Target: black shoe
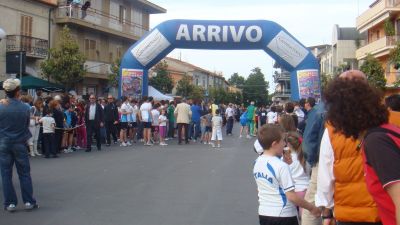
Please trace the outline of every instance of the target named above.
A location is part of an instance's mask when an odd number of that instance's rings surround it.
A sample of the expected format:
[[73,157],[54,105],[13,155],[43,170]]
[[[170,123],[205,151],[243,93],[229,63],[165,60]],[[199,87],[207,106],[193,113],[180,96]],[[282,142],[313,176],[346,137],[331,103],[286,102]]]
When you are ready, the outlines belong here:
[[47,159],[51,157],[47,155],[43,157],[46,158],[47,158]]
[[97,148],[98,151],[101,151],[101,148]]
[[53,155],[52,158],[58,158],[60,156],[56,155]]
[[110,144],[106,144],[107,147],[110,147]]
[[39,207],[38,204],[32,204],[28,202],[29,203],[25,203],[25,210],[30,211],[36,209],[40,208]]
[[12,213],[16,211],[16,205],[14,204],[10,204],[6,206],[5,205],[4,210],[9,212]]
[[91,149],[87,149],[87,150],[84,151],[86,152],[91,152]]

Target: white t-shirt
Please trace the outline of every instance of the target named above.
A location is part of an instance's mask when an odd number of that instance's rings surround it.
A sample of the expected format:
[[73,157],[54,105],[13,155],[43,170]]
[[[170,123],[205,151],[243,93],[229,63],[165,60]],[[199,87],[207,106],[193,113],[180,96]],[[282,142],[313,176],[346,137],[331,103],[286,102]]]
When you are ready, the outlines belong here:
[[305,191],[308,187],[310,178],[305,172],[303,167],[298,159],[298,155],[296,152],[292,152],[291,154],[292,162],[289,166],[290,170],[295,186],[295,190],[296,192]]
[[129,122],[129,114],[123,114],[126,113],[130,113],[131,111],[130,112],[130,107],[129,103],[123,103],[121,106],[121,122]]
[[270,124],[275,124],[277,121],[277,114],[278,113],[274,112],[271,111],[267,113],[267,123]]
[[[159,126],[167,126],[166,119],[167,121],[167,117],[163,115],[160,115],[159,118]],[[162,121],[164,122],[161,122]]]
[[150,102],[147,102],[143,103],[140,107],[140,111],[143,122],[150,122],[149,118],[150,112],[152,108],[152,106]]
[[254,166],[253,174],[257,184],[259,201],[259,215],[275,217],[292,217],[297,215],[296,207],[287,198],[285,194],[287,192],[295,189],[294,183],[291,176],[289,166],[277,157],[262,155],[256,159]]
[[227,118],[232,117],[234,116],[234,112],[232,108],[230,107],[228,107],[225,112],[225,113],[227,116]]
[[43,129],[43,133],[55,133],[55,129],[52,125],[53,123],[55,127],[55,122],[54,118],[49,116],[44,116],[46,117],[43,117],[38,121],[42,123]]
[[154,126],[158,126],[159,124],[159,119],[160,113],[157,109],[153,109],[151,112],[152,116],[152,125]]
[[219,116],[213,116],[211,121],[212,123],[212,125],[213,129],[221,129],[222,127],[222,117],[218,115]]

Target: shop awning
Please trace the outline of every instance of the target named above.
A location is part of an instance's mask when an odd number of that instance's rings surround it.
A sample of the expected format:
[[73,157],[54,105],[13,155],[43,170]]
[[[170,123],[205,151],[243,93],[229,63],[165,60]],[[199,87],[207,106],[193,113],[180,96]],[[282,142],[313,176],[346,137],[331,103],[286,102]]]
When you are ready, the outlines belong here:
[[[60,92],[64,90],[64,88],[62,85],[49,82],[45,80],[29,75],[22,77],[21,85],[21,89],[25,90],[30,89],[38,89],[42,90],[46,92]],[[2,89],[2,86],[3,82],[0,82],[0,89]]]

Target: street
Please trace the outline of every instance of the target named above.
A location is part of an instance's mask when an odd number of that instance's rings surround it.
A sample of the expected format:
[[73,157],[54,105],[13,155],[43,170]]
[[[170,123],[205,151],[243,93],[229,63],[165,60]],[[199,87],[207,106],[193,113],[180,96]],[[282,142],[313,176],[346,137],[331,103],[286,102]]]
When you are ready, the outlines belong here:
[[[103,150],[86,153],[82,151],[69,154],[63,154],[57,159],[35,158],[31,160],[31,167],[35,195],[41,208],[32,212],[24,212],[22,208],[18,178],[14,174],[14,183],[20,200],[17,212],[12,214],[4,211],[0,213],[0,224],[61,225],[151,225],[155,224],[170,225],[193,225],[258,224],[257,199],[257,188],[252,175],[253,162],[257,156],[252,149],[254,139],[238,138],[239,123],[234,125],[234,136],[223,137],[222,148],[218,149],[207,145],[192,142],[188,145],[177,145],[177,139],[168,141],[169,146],[144,146],[138,143],[131,147],[103,146]],[[3,195],[0,199],[3,203]]]

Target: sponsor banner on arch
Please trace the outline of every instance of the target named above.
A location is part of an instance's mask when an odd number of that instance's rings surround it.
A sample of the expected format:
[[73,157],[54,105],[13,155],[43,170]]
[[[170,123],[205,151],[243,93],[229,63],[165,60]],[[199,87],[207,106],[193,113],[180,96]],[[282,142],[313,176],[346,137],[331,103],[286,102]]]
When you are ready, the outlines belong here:
[[319,75],[318,70],[298,70],[297,73],[298,84],[299,90],[299,97],[301,98],[305,98],[312,97],[318,100],[321,98],[320,83]]
[[142,90],[143,70],[135,69],[129,69],[123,68],[122,71],[122,96],[133,97],[137,99],[141,98]]

